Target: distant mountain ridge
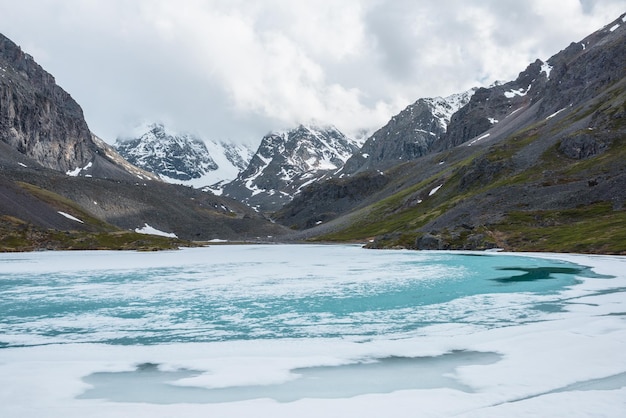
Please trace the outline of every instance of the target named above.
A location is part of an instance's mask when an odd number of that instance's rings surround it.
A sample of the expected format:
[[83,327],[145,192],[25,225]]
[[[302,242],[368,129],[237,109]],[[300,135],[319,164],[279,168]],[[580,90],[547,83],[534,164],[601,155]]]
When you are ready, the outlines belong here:
[[292,199],[306,185],[316,182],[341,168],[347,159],[359,149],[356,141],[347,137],[333,126],[299,125],[297,128],[281,132],[273,132],[265,135],[246,169],[239,174],[236,179],[224,186],[224,195],[237,199],[264,213],[276,210]]
[[175,136],[166,132],[163,125],[155,124],[150,126],[148,131],[138,138],[118,138],[114,146],[119,153],[127,160],[133,164],[157,174],[163,178],[177,180],[189,180],[200,177],[208,171],[216,170],[218,166],[209,155],[205,145],[200,139],[187,135]]

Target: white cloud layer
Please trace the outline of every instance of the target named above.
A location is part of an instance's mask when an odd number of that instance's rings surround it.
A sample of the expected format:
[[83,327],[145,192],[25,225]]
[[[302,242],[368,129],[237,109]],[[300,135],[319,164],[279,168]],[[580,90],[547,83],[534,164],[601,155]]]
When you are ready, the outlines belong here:
[[497,80],[510,80],[537,58],[546,59],[571,43],[602,27],[626,11],[624,0],[563,0],[557,1],[449,0],[426,1],[400,0],[318,0],[305,2],[286,0],[21,0],[0,0],[0,31],[32,55],[82,106],[91,129],[109,142],[143,121],[161,121],[181,130],[195,131],[209,138],[255,143],[268,131],[314,120],[333,124],[350,135],[361,129],[376,129],[385,124],[391,116],[420,97],[443,96]]

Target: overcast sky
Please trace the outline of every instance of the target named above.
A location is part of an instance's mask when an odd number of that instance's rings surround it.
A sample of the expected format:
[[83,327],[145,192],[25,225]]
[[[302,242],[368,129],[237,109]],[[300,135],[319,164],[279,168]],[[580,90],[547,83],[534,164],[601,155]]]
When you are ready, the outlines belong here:
[[379,128],[403,108],[421,97],[444,96],[498,80],[510,80],[537,58],[545,60],[571,43],[606,25],[626,10],[626,0],[192,0],[0,0],[0,31],[32,55],[83,108],[87,122],[94,133],[111,143],[143,122],[162,121],[177,130],[195,132],[208,138],[256,144],[269,131],[312,121],[333,124],[347,134]]

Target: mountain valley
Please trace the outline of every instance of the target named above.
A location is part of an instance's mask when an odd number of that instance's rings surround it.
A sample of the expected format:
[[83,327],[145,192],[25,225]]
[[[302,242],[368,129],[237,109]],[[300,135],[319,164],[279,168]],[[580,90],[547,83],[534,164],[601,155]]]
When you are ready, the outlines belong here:
[[[79,105],[30,57],[6,37],[0,37],[0,148],[0,248],[5,251],[50,248],[167,248],[216,240],[241,241],[302,241],[363,242],[372,248],[450,249],[579,252],[626,254],[626,14],[545,61],[535,60],[514,79],[443,98],[420,98],[363,141],[352,140],[331,125],[303,124],[289,130],[265,134],[256,152],[242,146],[170,131],[161,124],[149,125],[132,137],[120,137],[113,147],[90,132]],[[160,236],[140,234],[145,228],[164,232]]]

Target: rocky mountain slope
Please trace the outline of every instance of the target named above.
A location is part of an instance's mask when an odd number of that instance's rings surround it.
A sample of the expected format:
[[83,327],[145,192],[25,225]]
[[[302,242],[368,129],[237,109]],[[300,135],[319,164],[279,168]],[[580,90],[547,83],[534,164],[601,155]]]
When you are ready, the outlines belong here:
[[127,160],[131,163],[158,176],[164,181],[192,186],[197,188],[209,186],[214,193],[220,193],[219,185],[234,179],[241,170],[245,169],[252,156],[252,151],[243,145],[205,140],[191,134],[174,132],[168,129],[162,124],[152,124],[142,128],[134,138],[118,138],[114,146],[117,151]]
[[341,168],[347,159],[359,149],[357,143],[343,134],[332,126],[321,127],[300,125],[296,128],[285,132],[274,132],[265,136],[247,168],[240,173],[235,180],[224,186],[224,195],[244,202],[262,212],[274,211],[290,201],[303,187],[318,181]]
[[367,172],[314,185],[304,190],[289,204],[275,215],[276,221],[303,231],[300,236],[329,240],[371,240],[371,246],[429,249],[481,249],[495,247],[520,250],[626,253],[626,87],[626,19],[625,15],[579,42],[574,43],[545,62],[535,61],[513,81],[477,90],[468,103],[453,115],[445,132],[432,144],[430,152],[414,160],[391,167],[383,173]]
[[271,222],[239,202],[179,185],[166,184],[153,175],[130,164],[111,147],[90,132],[79,105],[28,55],[10,40],[0,35],[0,250],[50,248],[159,248],[180,243],[161,237],[157,240],[131,231],[156,231],[185,240],[244,239],[264,240],[285,233],[285,229]]
[[468,91],[443,98],[439,97],[420,99],[406,108],[393,118],[384,126],[367,139],[360,150],[347,160],[345,164],[338,174],[342,176],[349,175],[370,170],[384,170],[398,164],[399,162],[412,160],[429,153],[438,139],[445,134],[452,115],[468,103],[476,89],[472,89]]

